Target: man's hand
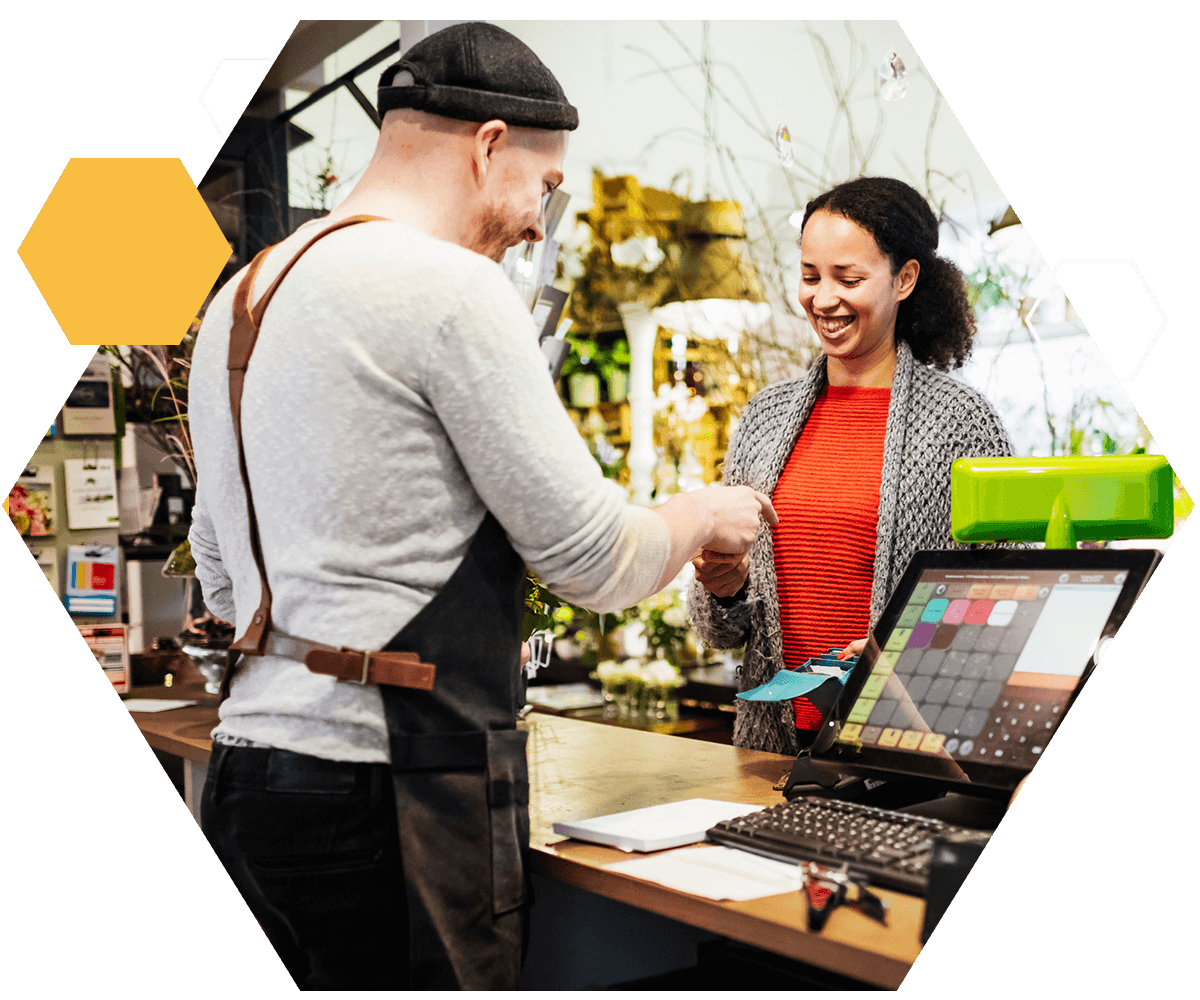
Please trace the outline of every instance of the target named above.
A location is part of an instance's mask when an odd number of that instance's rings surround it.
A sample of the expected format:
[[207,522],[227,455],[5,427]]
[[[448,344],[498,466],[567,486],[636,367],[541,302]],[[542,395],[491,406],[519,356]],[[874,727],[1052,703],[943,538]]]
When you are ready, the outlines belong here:
[[528,642],[521,642],[520,666],[524,667],[528,663],[531,657],[531,652]]
[[771,526],[778,524],[778,517],[769,498],[763,494],[746,486],[730,486],[716,485],[689,495],[705,502],[708,506],[712,522],[712,534],[703,548],[713,553],[740,555],[749,551],[764,521]]
[[674,579],[685,564],[702,551],[707,558],[710,554],[735,556],[735,561],[750,550],[764,522],[772,526],[779,522],[769,497],[746,486],[713,485],[696,491],[674,495],[654,512],[666,522],[671,542],[671,554],[654,591],[660,590]]
[[692,560],[695,571],[695,579],[710,593],[719,597],[731,597],[737,594],[748,578],[749,568],[749,554],[728,554],[705,550]]

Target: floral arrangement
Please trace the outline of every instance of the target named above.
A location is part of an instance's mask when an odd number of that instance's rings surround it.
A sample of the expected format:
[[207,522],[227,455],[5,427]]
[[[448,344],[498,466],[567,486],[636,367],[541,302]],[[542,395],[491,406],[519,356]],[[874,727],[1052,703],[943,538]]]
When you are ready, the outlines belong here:
[[603,659],[610,658],[615,652],[615,630],[623,621],[623,615],[601,615],[576,606],[562,600],[545,588],[532,570],[527,570],[527,587],[522,630],[522,639],[527,641],[534,632],[546,632],[554,641],[562,656],[564,648],[558,643],[566,643],[569,653],[580,658],[586,665],[595,666]]
[[548,632],[556,642],[570,643],[570,650],[586,664],[596,667],[602,662],[616,659],[622,652],[634,658],[644,656],[651,660],[659,659],[674,667],[694,663],[697,658],[697,644],[687,615],[685,594],[691,577],[691,567],[689,563],[677,578],[667,587],[638,604],[619,613],[601,615],[562,601],[543,587],[535,574],[529,571],[523,628],[523,640],[538,630]]
[[535,574],[529,572],[523,631],[524,640],[537,631],[551,635],[560,656],[577,656],[584,664],[595,667],[590,676],[601,683],[605,701],[605,715],[614,718],[644,717],[661,720],[677,718],[678,703],[671,693],[686,683],[679,668],[698,659],[683,599],[692,570],[689,564],[675,581],[659,593],[617,615],[599,615],[560,600],[543,587]]
[[41,536],[49,534],[53,531],[52,511],[49,505],[49,495],[47,491],[29,490],[24,486],[17,484],[12,487],[4,504],[4,508],[20,534],[26,536]]
[[630,660],[622,662],[611,660],[600,663],[591,676],[600,682],[604,693],[606,715],[617,717],[644,715],[651,718],[664,719],[675,716],[677,706],[670,693],[686,683],[678,668],[659,657],[645,664]]
[[624,613],[624,625],[638,625],[650,653],[672,665],[676,666],[694,662],[696,658],[696,651],[682,590],[677,581]]

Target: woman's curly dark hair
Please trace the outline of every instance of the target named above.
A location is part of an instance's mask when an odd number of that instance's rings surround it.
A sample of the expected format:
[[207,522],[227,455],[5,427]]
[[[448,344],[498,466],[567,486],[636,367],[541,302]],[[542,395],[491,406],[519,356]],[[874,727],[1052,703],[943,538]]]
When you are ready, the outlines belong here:
[[960,367],[970,352],[975,331],[975,318],[967,297],[965,280],[957,266],[936,254],[939,238],[938,221],[926,201],[916,190],[901,181],[886,177],[861,177],[838,185],[807,203],[800,232],[815,211],[823,210],[846,217],[867,231],[890,262],[894,276],[908,260],[917,260],[921,271],[912,293],[899,304],[894,336],[908,343],[915,359],[943,371]]

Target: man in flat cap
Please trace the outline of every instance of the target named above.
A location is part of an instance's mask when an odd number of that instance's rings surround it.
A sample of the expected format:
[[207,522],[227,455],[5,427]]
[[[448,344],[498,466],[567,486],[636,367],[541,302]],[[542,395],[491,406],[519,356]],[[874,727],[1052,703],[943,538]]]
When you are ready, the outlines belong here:
[[477,22],[447,28],[418,43],[382,75],[378,101],[384,122],[374,157],[345,203],[261,255],[214,298],[197,341],[189,390],[199,485],[191,541],[207,606],[237,626],[239,659],[222,704],[202,807],[203,829],[297,984],[308,989],[513,988],[518,980],[527,906],[528,794],[524,732],[518,728],[520,621],[526,563],[559,595],[599,611],[626,608],[663,586],[702,548],[739,558],[772,512],[768,499],[744,487],[709,487],[651,511],[629,505],[622,489],[604,478],[556,397],[528,310],[497,263],[511,245],[543,239],[543,198],[560,183],[568,135],[578,118],[551,72],[514,35]]

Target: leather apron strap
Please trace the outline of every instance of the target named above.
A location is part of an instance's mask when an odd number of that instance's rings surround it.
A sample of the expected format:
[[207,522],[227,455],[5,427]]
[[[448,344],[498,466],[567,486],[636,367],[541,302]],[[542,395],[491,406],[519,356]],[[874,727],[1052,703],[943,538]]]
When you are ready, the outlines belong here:
[[379,219],[374,216],[354,216],[335,223],[315,235],[287,263],[251,311],[249,301],[255,279],[272,247],[266,248],[257,255],[236,290],[233,306],[233,325],[230,333],[227,366],[229,373],[229,398],[239,458],[239,469],[247,500],[251,548],[261,581],[260,605],[245,633],[230,647],[242,653],[262,655],[266,637],[271,625],[271,593],[266,574],[252,493],[246,463],[241,424],[241,404],[246,371],[256,343],[262,319],[274,294],[295,263],[317,242],[332,233],[348,226]]
[[233,305],[233,324],[230,332],[227,364],[230,407],[238,450],[239,470],[246,497],[251,549],[260,578],[261,590],[260,604],[245,632],[230,648],[230,658],[221,687],[221,699],[228,697],[232,676],[239,654],[264,655],[267,638],[271,628],[271,593],[265,568],[255,507],[247,469],[241,422],[241,407],[246,371],[257,340],[263,316],[274,294],[295,263],[318,241],[338,230],[367,221],[387,221],[378,216],[358,215],[336,222],[310,238],[288,262],[251,310],[250,299],[254,282],[267,256],[275,247],[267,247],[256,256],[236,289]]

